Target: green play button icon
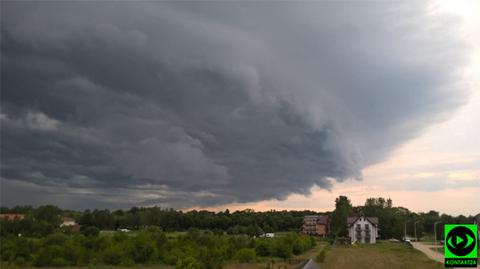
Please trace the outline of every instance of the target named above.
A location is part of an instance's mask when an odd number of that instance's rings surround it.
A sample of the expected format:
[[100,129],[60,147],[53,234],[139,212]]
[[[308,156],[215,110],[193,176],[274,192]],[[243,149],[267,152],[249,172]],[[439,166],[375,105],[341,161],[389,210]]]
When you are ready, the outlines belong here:
[[476,267],[477,263],[477,245],[476,241],[477,235],[477,226],[473,224],[445,224],[444,234],[445,236],[445,267]]
[[455,245],[459,245],[462,241],[465,241],[460,237],[458,236],[454,237],[456,238],[456,242]]

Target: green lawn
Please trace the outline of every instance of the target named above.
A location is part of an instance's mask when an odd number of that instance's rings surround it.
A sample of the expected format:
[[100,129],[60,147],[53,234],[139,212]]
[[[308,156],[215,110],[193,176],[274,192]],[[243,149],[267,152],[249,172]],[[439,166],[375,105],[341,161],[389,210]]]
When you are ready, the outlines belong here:
[[383,243],[371,244],[367,244],[352,246],[335,246],[330,248],[326,255],[325,262],[321,264],[321,269],[349,269],[358,268],[381,269],[385,268],[392,269],[401,269],[405,268],[414,269],[427,269],[444,268],[442,265],[431,260],[421,252],[399,243],[393,243],[381,242]]

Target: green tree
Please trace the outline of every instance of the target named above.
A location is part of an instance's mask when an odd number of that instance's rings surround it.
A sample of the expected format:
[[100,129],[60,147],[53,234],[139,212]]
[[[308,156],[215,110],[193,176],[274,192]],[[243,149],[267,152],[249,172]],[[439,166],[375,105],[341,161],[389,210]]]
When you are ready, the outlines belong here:
[[93,226],[89,226],[82,230],[82,234],[84,234],[86,236],[98,236],[100,232],[100,231],[97,227]]
[[35,219],[45,221],[51,223],[58,223],[60,220],[60,215],[62,211],[58,207],[51,205],[44,205],[46,206],[41,206],[37,209],[35,211]]
[[347,228],[346,226],[347,222],[347,218],[353,213],[353,208],[351,203],[347,196],[339,196],[335,201],[335,209],[332,214],[331,223],[331,229],[335,236],[346,236],[347,232]]

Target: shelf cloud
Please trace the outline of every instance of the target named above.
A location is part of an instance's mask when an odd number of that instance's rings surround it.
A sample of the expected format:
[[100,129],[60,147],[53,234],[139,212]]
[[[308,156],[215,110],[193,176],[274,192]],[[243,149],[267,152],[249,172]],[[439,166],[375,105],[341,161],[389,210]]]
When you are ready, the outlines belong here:
[[61,202],[75,208],[90,206],[121,207],[133,205],[156,205],[177,207],[206,206],[285,198],[292,193],[307,194],[314,185],[329,189],[334,181],[361,180],[363,168],[386,158],[393,149],[417,135],[430,124],[443,120],[465,101],[466,93],[460,77],[461,70],[467,63],[468,48],[458,33],[459,19],[437,13],[424,3],[373,2],[363,3],[321,2],[97,2],[5,2],[2,11],[2,43],[1,154],[2,204]]

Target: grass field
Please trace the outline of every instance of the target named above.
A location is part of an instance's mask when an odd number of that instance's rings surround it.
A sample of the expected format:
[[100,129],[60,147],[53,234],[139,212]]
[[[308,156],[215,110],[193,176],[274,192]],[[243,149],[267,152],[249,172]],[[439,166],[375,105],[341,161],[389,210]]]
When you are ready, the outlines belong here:
[[321,264],[321,269],[347,269],[360,268],[379,269],[383,268],[394,269],[401,269],[405,268],[414,269],[427,269],[444,268],[442,265],[431,260],[422,253],[416,250],[399,243],[385,243],[387,242],[368,245],[346,246],[339,246],[331,247],[329,251],[327,252],[325,262]]

